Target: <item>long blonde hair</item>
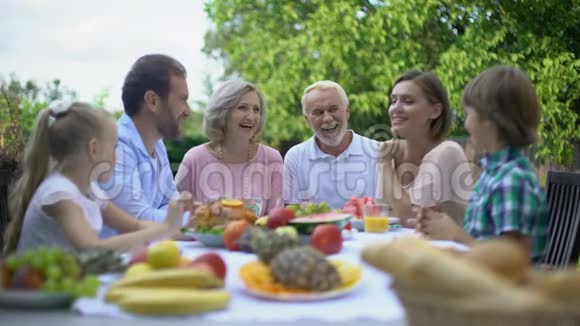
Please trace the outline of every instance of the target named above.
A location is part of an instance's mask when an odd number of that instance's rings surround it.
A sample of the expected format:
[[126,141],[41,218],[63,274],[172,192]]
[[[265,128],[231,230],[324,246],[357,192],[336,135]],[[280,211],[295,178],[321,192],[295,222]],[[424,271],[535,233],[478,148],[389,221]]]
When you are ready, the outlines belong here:
[[5,244],[3,250],[4,256],[12,253],[17,247],[26,210],[36,189],[51,171],[54,163],[58,164],[83,150],[91,139],[95,138],[102,139],[107,131],[107,123],[112,123],[112,117],[105,110],[93,108],[90,104],[79,102],[74,102],[58,110],[51,108],[46,108],[38,114],[34,130],[25,148],[21,169],[22,173],[14,185],[9,198],[9,208],[11,220],[5,234]]

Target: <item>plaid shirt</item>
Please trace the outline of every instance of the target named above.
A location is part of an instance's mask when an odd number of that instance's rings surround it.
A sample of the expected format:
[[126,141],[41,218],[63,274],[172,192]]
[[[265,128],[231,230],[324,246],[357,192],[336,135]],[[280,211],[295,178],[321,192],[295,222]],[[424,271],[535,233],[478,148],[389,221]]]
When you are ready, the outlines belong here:
[[484,239],[500,235],[507,232],[517,232],[530,238],[531,242],[531,257],[534,262],[542,257],[547,240],[548,228],[548,219],[546,199],[528,160],[518,148],[506,148],[491,154],[484,156],[482,162],[483,172],[473,190],[465,215],[464,230],[477,239]]

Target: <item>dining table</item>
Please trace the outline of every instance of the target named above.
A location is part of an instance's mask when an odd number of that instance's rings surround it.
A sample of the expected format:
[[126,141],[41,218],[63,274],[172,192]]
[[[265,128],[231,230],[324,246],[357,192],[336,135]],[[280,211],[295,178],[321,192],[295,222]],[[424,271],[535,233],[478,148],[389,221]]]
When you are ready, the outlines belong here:
[[[123,276],[119,274],[100,274],[101,287],[96,298],[78,298],[67,309],[49,310],[37,310],[0,307],[0,325],[39,325],[44,326],[87,325],[112,326],[139,323],[139,325],[193,324],[198,325],[305,325],[337,324],[348,325],[406,325],[405,311],[394,291],[390,287],[391,278],[388,274],[364,263],[361,258],[361,251],[367,245],[378,242],[388,242],[399,237],[418,236],[413,229],[392,227],[385,233],[368,233],[354,231],[344,238],[342,250],[337,254],[329,255],[330,259],[339,259],[363,267],[362,277],[357,286],[337,297],[318,300],[302,301],[289,301],[265,299],[255,296],[247,290],[237,273],[244,264],[257,260],[256,254],[228,250],[221,248],[209,248],[197,241],[176,241],[184,257],[193,258],[205,252],[218,252],[224,259],[228,268],[224,286],[231,295],[231,300],[226,309],[193,316],[145,316],[126,313],[113,304],[106,303],[102,298],[108,286]],[[448,241],[431,241],[434,245],[444,247],[465,248],[460,244]]]

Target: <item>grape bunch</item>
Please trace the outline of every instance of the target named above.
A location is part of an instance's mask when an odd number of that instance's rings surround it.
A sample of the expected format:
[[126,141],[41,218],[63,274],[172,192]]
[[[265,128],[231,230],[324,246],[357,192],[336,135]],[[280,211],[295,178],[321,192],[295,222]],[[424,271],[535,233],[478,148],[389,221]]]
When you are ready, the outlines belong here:
[[6,257],[4,261],[0,263],[0,272],[2,275],[2,287],[11,289],[30,290],[39,290],[52,293],[65,293],[75,297],[95,297],[100,285],[98,278],[94,275],[84,275],[78,260],[76,256],[61,249],[54,247],[45,247],[41,248],[28,250],[18,255],[13,255]]
[[329,212],[331,211],[331,208],[329,207],[327,202],[324,201],[318,204],[305,202],[305,203],[289,205],[286,207],[293,211],[296,217],[305,216]]

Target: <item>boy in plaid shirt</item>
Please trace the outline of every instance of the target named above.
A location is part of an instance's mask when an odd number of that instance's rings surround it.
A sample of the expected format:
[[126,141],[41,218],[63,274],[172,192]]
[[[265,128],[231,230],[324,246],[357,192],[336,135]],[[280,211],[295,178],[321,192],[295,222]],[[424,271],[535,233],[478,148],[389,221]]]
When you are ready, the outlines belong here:
[[424,234],[434,239],[445,239],[470,244],[477,240],[495,237],[506,237],[518,242],[529,251],[532,261],[539,261],[542,257],[547,240],[548,228],[548,218],[546,201],[530,162],[521,150],[537,141],[537,129],[540,119],[540,106],[532,84],[524,72],[517,68],[506,66],[497,66],[483,72],[466,86],[463,96],[463,103],[467,114],[465,126],[476,149],[484,153],[482,160],[483,171],[472,192],[464,218],[465,224],[463,229],[455,225],[449,217],[435,210],[421,209],[418,214],[418,229]]

